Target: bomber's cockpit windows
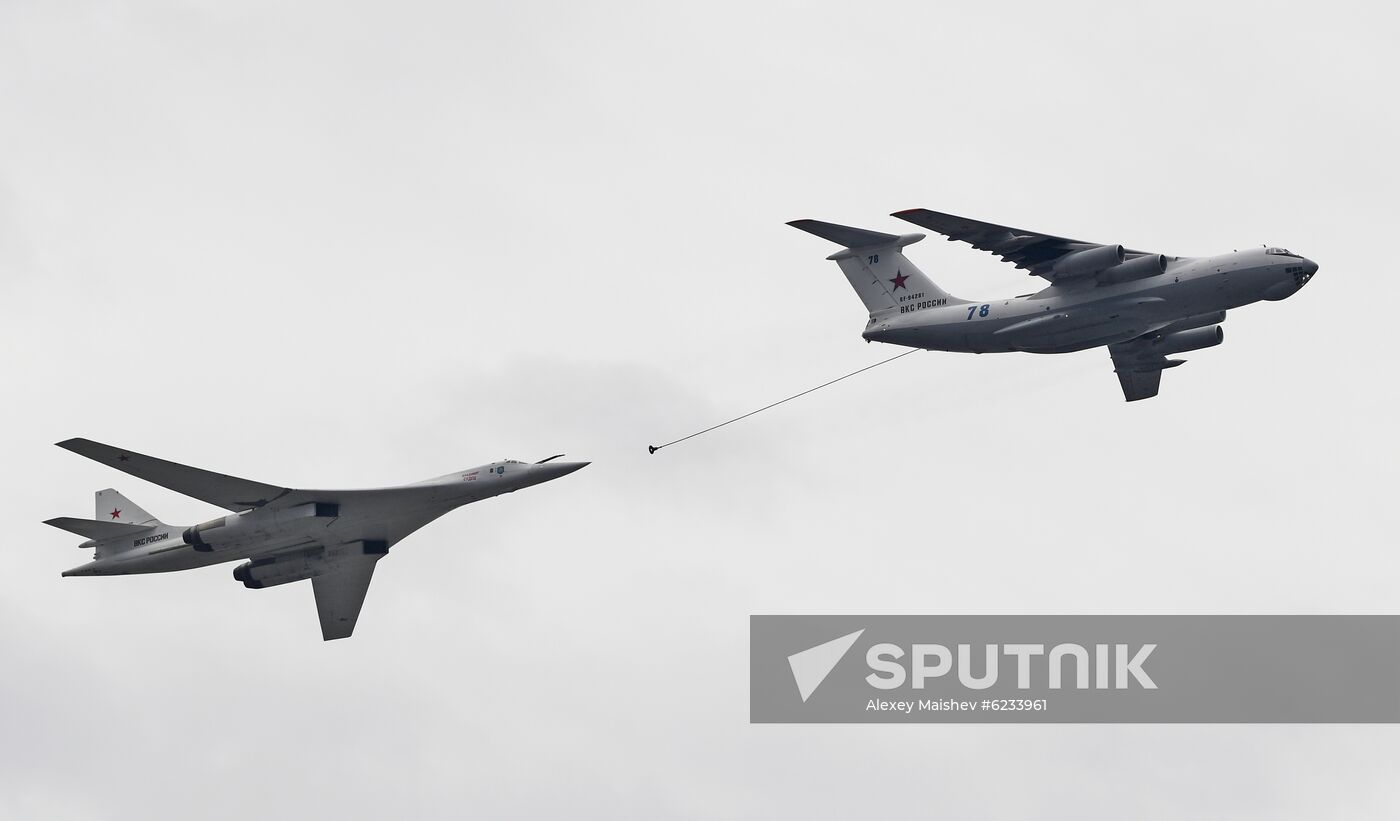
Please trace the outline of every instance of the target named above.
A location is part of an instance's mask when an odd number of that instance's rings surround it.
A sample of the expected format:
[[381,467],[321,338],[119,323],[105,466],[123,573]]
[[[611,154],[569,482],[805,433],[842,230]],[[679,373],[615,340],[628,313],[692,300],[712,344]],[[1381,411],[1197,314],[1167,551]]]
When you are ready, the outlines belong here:
[[1269,255],[1285,256],[1288,257],[1301,258],[1301,256],[1293,253],[1287,249],[1276,247],[1270,247],[1266,249],[1265,253]]

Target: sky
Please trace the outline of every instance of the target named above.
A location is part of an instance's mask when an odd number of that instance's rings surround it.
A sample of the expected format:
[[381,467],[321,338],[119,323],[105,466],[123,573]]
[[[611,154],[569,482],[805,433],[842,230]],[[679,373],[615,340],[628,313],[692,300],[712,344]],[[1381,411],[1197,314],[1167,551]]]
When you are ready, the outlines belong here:
[[[748,616],[765,613],[1396,613],[1393,486],[1400,398],[1388,349],[1400,284],[1383,263],[1397,220],[1394,12],[1372,3],[977,4],[788,2],[648,3],[42,2],[0,1],[0,316],[9,543],[0,589],[0,817],[60,819],[384,817],[833,818],[931,813],[960,818],[1360,818],[1400,813],[1393,726],[821,726],[748,724]],[[916,207],[1179,256],[1283,244],[1321,265],[1297,297],[1231,312],[1224,344],[1165,374],[1160,397],[1127,405],[1103,350],[1051,357],[920,353],[653,456],[646,449],[897,353],[860,339],[866,313],[818,239],[783,224],[810,217],[895,233],[910,228],[887,214]],[[92,491],[113,486],[165,521],[197,523],[218,511],[51,446],[76,435],[275,485],[357,487],[409,482],[506,457],[532,461],[560,452],[593,465],[560,481],[458,510],[405,540],[380,565],[353,639],[322,644],[308,584],[247,591],[224,565],[172,575],[60,579],[86,556],[43,518],[90,515]],[[1037,281],[988,255],[934,237],[906,253],[952,294],[988,299],[1032,291]]]

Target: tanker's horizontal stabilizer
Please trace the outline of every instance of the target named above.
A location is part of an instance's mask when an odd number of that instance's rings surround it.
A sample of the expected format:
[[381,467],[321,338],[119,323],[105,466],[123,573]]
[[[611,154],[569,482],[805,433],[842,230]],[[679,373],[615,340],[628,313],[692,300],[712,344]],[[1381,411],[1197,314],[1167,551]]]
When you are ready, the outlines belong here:
[[942,306],[963,302],[939,287],[916,267],[903,253],[904,248],[923,239],[923,234],[895,235],[809,219],[788,222],[795,228],[844,246],[845,250],[832,254],[827,258],[836,262],[866,307],[872,318],[906,312],[915,305]]
[[860,248],[895,245],[901,236],[809,219],[789,221],[789,225],[848,248]]

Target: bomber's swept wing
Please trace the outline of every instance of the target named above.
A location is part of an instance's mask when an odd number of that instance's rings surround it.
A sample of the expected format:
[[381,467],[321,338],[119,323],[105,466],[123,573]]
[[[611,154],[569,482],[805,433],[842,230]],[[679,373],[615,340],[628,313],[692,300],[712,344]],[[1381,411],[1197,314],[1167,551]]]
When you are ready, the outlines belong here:
[[81,438],[76,438],[57,443],[61,447],[139,478],[234,512],[269,506],[273,508],[289,507],[310,502],[344,502],[353,499],[391,499],[419,495],[430,491],[430,487],[422,484],[395,487],[346,490],[295,489],[248,480],[173,462]]
[[150,482],[235,512],[266,505],[291,493],[291,489],[252,481],[175,463],[81,438],[76,438],[57,443],[60,447]]
[[[1056,265],[1071,254],[1097,249],[1117,249],[1118,246],[1088,242],[979,221],[925,209],[908,209],[891,215],[943,235],[950,241],[963,241],[980,250],[988,251],[1032,274],[1052,280],[1066,278],[1056,273]],[[1142,251],[1124,250],[1121,257],[1130,258],[1148,255]]]
[[377,564],[401,538],[426,522],[417,518],[388,529],[374,528],[375,538],[366,538],[364,533],[355,534],[347,541],[314,538],[303,541],[271,554],[264,554],[235,569],[233,578],[254,589],[311,580],[323,637],[327,641],[349,637],[353,632]]
[[312,581],[323,637],[327,641],[349,637],[353,632],[373,575],[376,562],[383,556],[377,555],[354,555],[336,559],[332,568],[328,572],[312,577]]

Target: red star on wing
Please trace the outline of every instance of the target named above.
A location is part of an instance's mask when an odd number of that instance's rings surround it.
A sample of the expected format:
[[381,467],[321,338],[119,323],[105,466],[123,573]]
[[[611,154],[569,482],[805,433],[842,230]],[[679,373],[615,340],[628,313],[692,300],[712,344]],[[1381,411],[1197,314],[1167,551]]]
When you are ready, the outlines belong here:
[[907,289],[905,284],[909,276],[903,275],[901,271],[897,271],[896,277],[887,281],[894,283],[892,290],[903,288]]
[[114,509],[110,514],[112,519],[116,519],[120,517],[121,511],[120,509]]

